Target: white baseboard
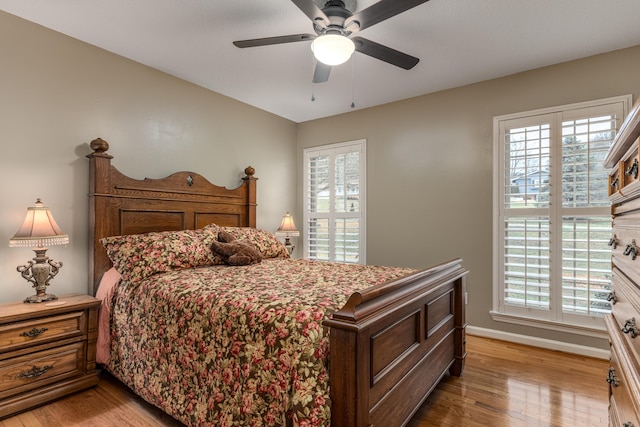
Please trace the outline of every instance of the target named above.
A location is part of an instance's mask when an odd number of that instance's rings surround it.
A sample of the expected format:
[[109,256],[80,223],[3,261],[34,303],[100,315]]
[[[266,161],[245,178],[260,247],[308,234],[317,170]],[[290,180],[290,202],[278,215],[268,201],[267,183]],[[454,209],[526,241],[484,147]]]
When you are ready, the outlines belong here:
[[466,326],[466,334],[471,335],[496,339],[511,342],[543,348],[552,350],[556,350],[574,354],[608,360],[610,356],[610,351],[608,350],[592,347],[579,345],[541,338],[534,337],[478,327],[470,326]]

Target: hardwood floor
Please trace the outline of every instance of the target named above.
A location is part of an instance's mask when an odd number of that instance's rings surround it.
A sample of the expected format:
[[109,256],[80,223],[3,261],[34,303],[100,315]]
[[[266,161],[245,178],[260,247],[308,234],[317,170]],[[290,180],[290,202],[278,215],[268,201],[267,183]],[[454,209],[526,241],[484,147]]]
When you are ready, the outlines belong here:
[[582,427],[593,426],[602,427],[608,425],[608,385],[605,380],[609,366],[608,361],[471,336],[467,336],[467,356],[465,370],[460,378],[450,377],[441,382],[429,399],[420,409],[408,427],[452,426],[485,427],[545,426],[552,427],[578,426]]
[[[460,427],[501,427],[534,426],[565,427],[607,426],[608,391],[605,379],[608,367],[608,361],[573,355],[478,337],[468,336],[468,356],[462,378],[445,378],[407,427],[455,426]],[[182,425],[137,397],[108,374],[103,374],[100,383],[96,388],[70,396],[45,406],[0,421],[0,427],[44,427],[93,426],[97,427],[124,426],[154,427],[159,426],[178,427]]]
[[14,416],[0,421],[0,427],[126,427],[183,427],[183,425],[135,395],[126,387],[110,375],[103,373],[97,387],[59,400],[44,406]]

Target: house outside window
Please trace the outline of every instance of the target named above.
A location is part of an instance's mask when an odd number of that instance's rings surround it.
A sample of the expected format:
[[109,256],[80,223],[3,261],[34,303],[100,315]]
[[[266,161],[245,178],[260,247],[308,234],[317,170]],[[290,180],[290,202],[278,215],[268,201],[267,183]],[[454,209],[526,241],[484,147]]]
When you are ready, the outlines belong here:
[[351,263],[365,263],[365,226],[366,140],[354,141],[304,149],[304,168],[303,172],[304,186],[304,212],[303,225],[304,229],[303,254],[306,259]]
[[608,99],[502,116],[494,118],[494,300],[492,316],[497,320],[596,336],[600,336],[605,329],[601,317],[612,309],[607,298],[610,290],[611,272],[611,249],[608,245],[611,234],[610,204],[608,198],[608,171],[604,169],[603,161],[631,104],[630,95]]

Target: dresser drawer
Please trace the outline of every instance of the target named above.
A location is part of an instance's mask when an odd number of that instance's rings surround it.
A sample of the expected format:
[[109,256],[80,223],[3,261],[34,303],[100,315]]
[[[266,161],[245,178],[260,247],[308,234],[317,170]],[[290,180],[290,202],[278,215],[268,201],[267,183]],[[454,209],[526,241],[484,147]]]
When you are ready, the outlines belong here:
[[83,342],[79,342],[6,360],[0,362],[0,399],[23,392],[76,375],[84,374],[83,364],[85,357],[85,347]]
[[617,426],[622,426],[622,421],[621,423],[620,418],[615,399],[614,400],[613,395],[610,395],[609,402],[609,425],[610,427]]
[[611,352],[611,363],[608,376],[611,391],[610,400],[613,425],[623,426],[627,423],[631,422],[633,426],[640,426],[640,420],[636,411],[632,394],[632,391],[629,386],[627,371],[625,367],[621,365],[616,347],[614,345]]
[[623,184],[623,170],[619,167],[621,166],[620,162],[611,172],[608,177],[608,194],[610,197],[619,195],[619,192]]
[[640,289],[624,274],[619,269],[614,269],[613,274],[613,289],[616,301],[612,306],[612,313],[618,330],[609,332],[620,334],[621,339],[626,342],[632,355],[636,360],[640,361]]
[[637,197],[639,188],[639,163],[640,159],[638,156],[638,140],[636,139],[623,156],[613,167],[609,175],[609,198],[615,203],[627,200],[629,198]]
[[0,326],[0,352],[6,352],[42,343],[83,335],[86,330],[86,316],[85,311],[77,311],[69,313],[43,318],[13,323]]
[[612,261],[614,265],[621,269],[635,281],[640,283],[640,210],[631,210],[615,217],[613,221],[613,237],[611,241],[612,251]]
[[637,140],[630,152],[628,152],[624,159],[620,162],[621,171],[620,175],[622,179],[621,188],[623,192],[625,187],[638,181],[639,174],[638,155],[638,145]]

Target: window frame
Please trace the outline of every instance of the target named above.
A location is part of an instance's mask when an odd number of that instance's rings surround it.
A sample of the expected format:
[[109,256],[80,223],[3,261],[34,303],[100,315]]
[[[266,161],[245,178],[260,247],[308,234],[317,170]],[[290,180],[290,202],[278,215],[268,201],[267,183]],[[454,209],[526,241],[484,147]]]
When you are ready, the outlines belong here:
[[[303,258],[309,259],[310,237],[310,217],[327,217],[330,225],[338,218],[349,218],[358,217],[359,224],[358,231],[359,246],[358,257],[358,264],[366,264],[366,158],[366,139],[355,140],[310,147],[303,149]],[[335,208],[324,214],[313,215],[309,211],[309,173],[308,160],[311,155],[322,153],[328,153],[331,157],[331,171],[335,171],[335,155],[346,152],[359,152],[359,190],[358,194],[360,211],[356,214],[336,212]],[[333,248],[336,234],[336,229],[330,226],[330,239],[329,248],[330,252],[329,261],[340,262],[334,260]],[[337,187],[334,178],[334,174],[329,172],[332,195]]]
[[[503,125],[510,123],[509,129],[516,128],[511,124],[519,122],[538,125],[544,123],[544,118],[551,118],[550,157],[551,173],[562,170],[562,122],[581,117],[579,112],[584,111],[582,117],[593,117],[585,112],[589,109],[607,109],[611,112],[621,109],[621,114],[615,116],[615,132],[617,133],[631,106],[632,95],[620,96],[541,109],[493,117],[493,150],[494,168],[493,179],[493,307],[490,313],[493,320],[603,338],[606,334],[601,315],[577,315],[568,313],[562,309],[562,269],[554,266],[562,266],[563,238],[550,237],[550,249],[554,252],[549,256],[550,270],[549,310],[536,310],[526,307],[516,307],[505,304],[504,261],[505,236],[504,232],[505,212],[505,159],[503,135]],[[601,216],[610,214],[610,206],[599,208],[586,207],[582,208],[563,207],[561,202],[559,207],[537,208],[525,208],[528,216],[549,215],[549,232],[556,236],[562,236],[562,219],[571,216],[588,216],[592,214]]]

